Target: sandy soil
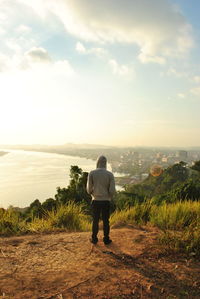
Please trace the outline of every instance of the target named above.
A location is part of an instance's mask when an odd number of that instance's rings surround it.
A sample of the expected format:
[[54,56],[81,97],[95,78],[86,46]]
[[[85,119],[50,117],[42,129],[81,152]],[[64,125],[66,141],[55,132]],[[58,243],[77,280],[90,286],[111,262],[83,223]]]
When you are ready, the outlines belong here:
[[125,227],[111,230],[111,235],[113,243],[105,247],[102,241],[102,232],[100,232],[99,242],[96,246],[89,243],[89,233],[68,233],[64,232],[53,234],[34,235],[6,238],[0,238],[0,298],[31,299],[40,299],[90,298],[114,299],[125,298],[169,298],[200,298],[200,262],[192,258],[188,259],[184,256],[167,253],[157,245],[158,231],[154,228]]

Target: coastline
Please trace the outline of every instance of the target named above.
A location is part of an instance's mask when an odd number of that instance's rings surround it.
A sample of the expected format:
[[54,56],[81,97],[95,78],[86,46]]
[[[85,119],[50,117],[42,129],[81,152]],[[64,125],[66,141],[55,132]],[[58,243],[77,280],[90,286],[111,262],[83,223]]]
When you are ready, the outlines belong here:
[[5,155],[9,153],[10,152],[0,151],[0,157]]
[[[3,156],[9,153],[9,150],[12,152],[13,151],[18,151],[33,152],[40,153],[55,154],[72,157],[83,158],[88,159],[86,160],[91,160],[95,162],[97,160],[93,157],[88,157],[88,155],[86,155],[74,152],[72,149],[68,150],[67,151],[62,149],[48,148],[29,148],[17,147],[19,148],[9,149],[8,148],[8,152],[4,151],[3,147],[0,151],[0,156]],[[122,190],[125,184],[130,183],[131,179],[130,179],[129,175],[122,173],[118,172],[114,172],[112,169],[112,163],[108,163],[108,164],[110,167],[109,171],[110,169],[114,174],[115,175],[116,174],[115,178],[116,180],[116,184],[117,190]]]
[[[55,196],[57,187],[64,188],[68,186],[70,178],[69,176],[70,172],[70,165],[77,165],[85,171],[89,171],[92,170],[94,163],[92,160],[64,155],[59,155],[56,153],[49,153],[32,151],[16,150],[7,150],[10,154],[0,157],[0,207],[4,207],[6,208],[10,205],[24,208],[36,199],[38,199],[42,202],[47,199]],[[0,151],[5,151],[2,147]]]
[[[31,151],[45,153],[58,154],[62,155],[75,157],[80,158],[84,158],[90,160],[94,160],[92,161],[96,162],[96,159],[92,157],[89,157],[84,155],[80,155],[73,153],[70,150],[70,153],[64,152],[57,150],[49,150],[35,149],[37,150],[29,149],[24,149],[24,151]],[[122,190],[125,185],[125,184],[129,184],[132,180],[127,173],[125,176],[124,173],[116,172],[116,174],[119,176],[115,176],[116,184],[116,188],[117,186],[118,191]],[[110,165],[111,169],[112,172],[114,173],[112,169],[112,165],[111,163],[107,163]]]

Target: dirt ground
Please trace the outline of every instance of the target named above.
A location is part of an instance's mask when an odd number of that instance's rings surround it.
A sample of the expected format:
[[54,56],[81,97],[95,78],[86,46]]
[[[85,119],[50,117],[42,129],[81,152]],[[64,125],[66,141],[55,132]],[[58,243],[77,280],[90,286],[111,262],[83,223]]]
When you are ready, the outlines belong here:
[[64,232],[48,234],[20,236],[21,237],[0,238],[0,298],[31,299],[36,299],[94,298],[111,299],[130,298],[169,298],[200,298],[200,262],[182,255],[167,253],[157,245],[158,232],[155,228],[137,227],[126,227],[111,230],[111,236],[114,243],[105,246],[102,241],[102,232],[100,232],[98,245],[91,245],[89,241],[90,233],[68,233]]

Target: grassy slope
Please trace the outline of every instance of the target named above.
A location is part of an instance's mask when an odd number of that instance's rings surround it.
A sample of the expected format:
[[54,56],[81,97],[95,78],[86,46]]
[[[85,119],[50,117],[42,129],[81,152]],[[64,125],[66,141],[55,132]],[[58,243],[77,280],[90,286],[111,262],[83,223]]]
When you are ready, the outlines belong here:
[[[148,225],[152,225],[159,228],[162,232],[160,240],[172,249],[183,251],[189,254],[200,255],[200,202],[185,201],[172,204],[165,204],[158,206],[154,205],[151,201],[138,205],[121,211],[116,211],[111,215],[110,222],[112,226],[120,224]],[[0,210],[0,235],[18,235],[28,233],[59,231],[60,229],[68,231],[89,231],[91,228],[91,217],[85,215],[80,206],[71,203],[65,206],[61,206],[57,211],[47,212],[45,217],[43,219],[33,218],[31,222],[27,223],[21,219],[17,213],[11,210],[4,211]]]

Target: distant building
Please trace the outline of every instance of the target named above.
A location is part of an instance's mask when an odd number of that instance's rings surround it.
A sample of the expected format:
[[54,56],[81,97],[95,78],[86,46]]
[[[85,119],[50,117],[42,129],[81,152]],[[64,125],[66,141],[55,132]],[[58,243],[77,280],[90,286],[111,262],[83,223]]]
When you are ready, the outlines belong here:
[[133,158],[136,160],[140,159],[139,158],[139,152],[133,152]]
[[182,161],[183,159],[183,161],[187,160],[188,156],[188,155],[187,151],[182,150],[178,150],[180,151],[177,151],[176,156],[177,157]]
[[142,173],[141,176],[142,181],[143,180],[147,178],[149,175],[148,173]]
[[168,161],[168,157],[164,156],[163,155],[162,161],[163,163],[167,163]]
[[157,159],[161,159],[163,155],[161,152],[157,152],[159,153],[156,153],[156,157]]

